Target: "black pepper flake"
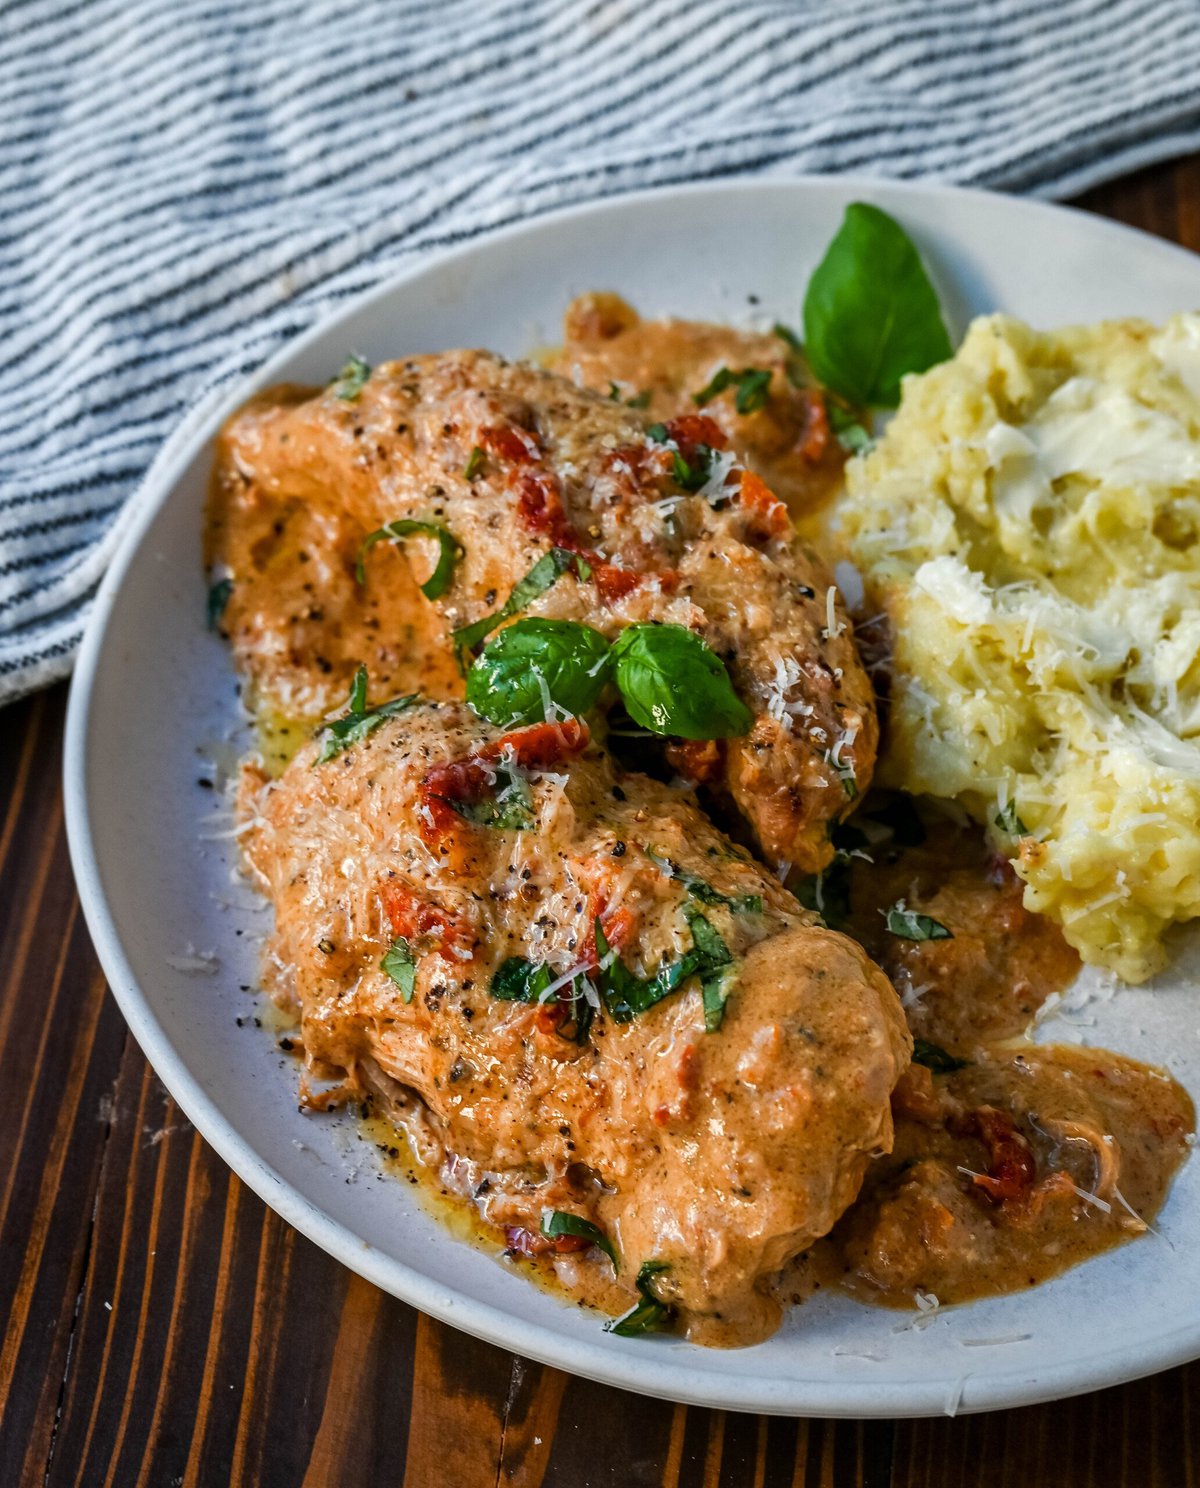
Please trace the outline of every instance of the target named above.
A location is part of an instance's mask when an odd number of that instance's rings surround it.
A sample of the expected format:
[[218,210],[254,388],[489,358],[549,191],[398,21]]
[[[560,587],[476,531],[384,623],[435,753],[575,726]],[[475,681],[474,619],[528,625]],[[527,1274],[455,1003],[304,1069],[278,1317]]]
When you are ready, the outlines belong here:
[[291,1052],[294,1047],[294,1042],[289,1038],[285,1037],[278,1040],[278,1047],[285,1052]]
[[618,840],[614,844],[611,850],[612,856],[619,858],[625,855],[627,849],[625,841]]
[[618,785],[614,784],[611,789],[611,793],[614,799],[621,802],[626,801],[627,797],[623,789]]
[[335,952],[336,948],[332,940],[323,937],[318,943],[318,948],[323,954],[330,955]]
[[196,783],[201,788],[209,790],[214,789],[214,783],[211,779],[203,777],[198,777]]

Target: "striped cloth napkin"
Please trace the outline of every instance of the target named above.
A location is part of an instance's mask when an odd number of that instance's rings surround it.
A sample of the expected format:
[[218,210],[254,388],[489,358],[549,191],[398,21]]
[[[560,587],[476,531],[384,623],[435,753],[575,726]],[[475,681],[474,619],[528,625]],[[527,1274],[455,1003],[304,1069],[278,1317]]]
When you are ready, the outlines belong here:
[[132,496],[171,426],[213,385],[260,361],[284,339],[420,254],[555,207],[637,188],[734,174],[854,171],[933,178],[1059,197],[1200,143],[1200,0],[603,0],[38,0],[0,0],[0,702],[66,673]]

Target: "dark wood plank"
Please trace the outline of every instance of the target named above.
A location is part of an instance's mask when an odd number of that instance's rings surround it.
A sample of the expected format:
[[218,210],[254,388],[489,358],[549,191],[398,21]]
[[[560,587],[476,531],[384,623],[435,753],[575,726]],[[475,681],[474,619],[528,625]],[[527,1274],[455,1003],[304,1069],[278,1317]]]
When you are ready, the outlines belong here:
[[[903,1423],[796,1421],[687,1409],[604,1388],[506,1354],[423,1318],[345,1271],[268,1212],[199,1140],[154,1078],[107,994],[79,914],[66,856],[58,775],[65,688],[0,710],[0,1112],[6,1137],[0,1163],[0,1485],[267,1485],[271,1488],[333,1488],[342,1484],[631,1488],[1012,1488],[1048,1484],[1070,1488],[1194,1488],[1200,1481],[1200,1364],[1082,1399],[985,1417]],[[1089,193],[1082,206],[1200,248],[1200,156]]]

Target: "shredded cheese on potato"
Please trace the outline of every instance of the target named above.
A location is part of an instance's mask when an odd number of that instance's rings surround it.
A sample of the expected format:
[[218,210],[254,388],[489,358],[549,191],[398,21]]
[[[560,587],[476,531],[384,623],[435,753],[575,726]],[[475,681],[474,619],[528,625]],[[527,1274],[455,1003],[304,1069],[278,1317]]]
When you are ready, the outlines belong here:
[[[901,407],[875,451],[852,462],[834,525],[835,544],[865,578],[864,614],[886,613],[892,636],[890,745],[880,776],[911,791],[960,800],[1015,856],[1028,908],[1054,916],[1084,958],[1140,982],[1164,964],[1162,936],[1170,924],[1200,915],[1200,315],[1186,314],[1157,329],[1140,321],[1116,322],[1043,334],[1002,315],[976,320],[955,359],[905,383]],[[1012,812],[1025,833],[1018,847],[995,818]]]

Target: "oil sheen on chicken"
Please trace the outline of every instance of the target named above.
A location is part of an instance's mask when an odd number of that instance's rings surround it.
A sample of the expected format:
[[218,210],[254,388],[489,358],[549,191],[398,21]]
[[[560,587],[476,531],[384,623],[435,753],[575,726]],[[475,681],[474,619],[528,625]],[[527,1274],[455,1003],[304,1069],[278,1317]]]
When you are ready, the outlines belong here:
[[[587,1241],[541,1237],[542,1214],[557,1210],[591,1220],[611,1240],[621,1265],[616,1276],[598,1248],[568,1257],[577,1291],[618,1311],[645,1261],[663,1264],[656,1287],[690,1337],[712,1343],[747,1343],[770,1333],[780,1318],[770,1278],[831,1227],[856,1196],[869,1161],[892,1147],[891,1096],[912,1046],[891,984],[852,941],[823,927],[764,869],[706,822],[690,793],[618,771],[575,720],[499,733],[459,703],[417,704],[323,763],[320,741],[305,746],[277,781],[248,767],[242,793],[247,866],[275,907],[275,931],[265,959],[272,995],[301,1018],[307,1100],[316,1105],[373,1095],[401,1117],[419,1096],[424,1135],[446,1181],[476,1200],[487,1223],[507,1232],[511,1249],[582,1249]],[[644,990],[697,951],[704,964],[658,998]]]

